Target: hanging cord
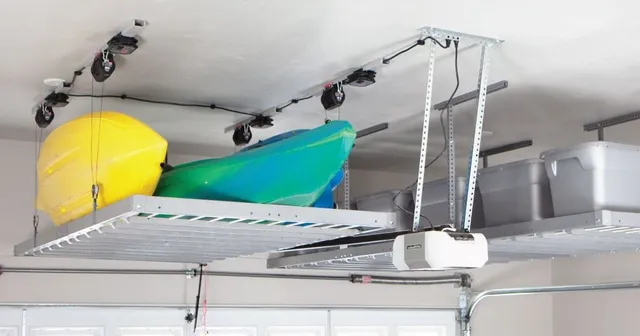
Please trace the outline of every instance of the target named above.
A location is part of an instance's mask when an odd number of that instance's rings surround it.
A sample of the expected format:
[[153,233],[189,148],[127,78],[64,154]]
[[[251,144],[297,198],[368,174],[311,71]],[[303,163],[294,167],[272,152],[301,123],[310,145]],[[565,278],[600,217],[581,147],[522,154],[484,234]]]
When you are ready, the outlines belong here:
[[[460,82],[458,64],[459,41],[453,41],[455,50],[454,53],[454,63],[456,82],[455,88],[440,113],[440,117],[439,117],[444,139],[444,144],[443,148],[434,159],[425,165],[425,170],[437,161],[446,151],[448,147],[448,137],[443,117],[445,112],[447,110],[459,88]],[[406,191],[416,185],[418,181],[417,178],[414,182],[394,195],[393,200],[394,205],[396,206],[406,213],[413,215],[413,212],[408,210],[397,204],[396,200],[401,193]],[[431,220],[424,215],[421,214],[421,218],[427,219],[432,230],[435,228]],[[447,40],[447,49],[451,41]],[[437,44],[444,48],[440,43]]]
[[37,244],[36,242],[38,233],[39,223],[39,216],[37,203],[38,195],[38,161],[40,153],[41,145],[43,134],[43,129],[36,126],[35,131],[35,147],[34,170],[34,198],[33,219],[32,223],[33,229],[33,243],[35,248]]
[[[446,39],[444,46],[440,41],[430,36],[428,36],[423,39],[420,39],[410,46],[396,53],[389,57],[385,58],[383,58],[383,64],[387,64],[395,58],[409,51],[418,46],[422,46],[425,45],[427,40],[430,40],[434,42],[443,49],[447,49],[450,47],[451,41],[452,40]],[[455,43],[459,42],[457,40],[453,42]]]
[[205,265],[201,264],[199,268],[199,276],[198,289],[196,297],[196,303],[194,311],[194,327],[193,332],[195,333],[198,323],[198,318],[200,303],[201,290],[202,290],[203,269]]
[[[90,127],[91,125],[90,138],[91,142],[90,147],[90,156],[91,174],[92,184],[91,188],[93,224],[96,224],[97,220],[97,215],[98,199],[100,192],[100,188],[98,180],[99,158],[100,144],[101,136],[102,114],[103,98],[100,99],[98,117],[98,131],[96,137],[96,149],[95,164],[94,161],[94,125],[95,113],[93,99],[91,97],[91,113],[90,120],[91,118]],[[92,80],[91,90],[93,95],[95,88],[95,81]],[[104,92],[104,83],[101,86],[101,92]],[[103,58],[107,57],[105,53],[103,51]]]
[[[209,277],[204,278],[204,295],[202,301],[202,312],[203,310],[202,319],[202,327],[205,334],[206,335],[208,335],[207,322],[207,308],[208,304],[207,300],[208,296],[208,287]],[[207,270],[207,265],[205,265],[204,269],[205,274]]]

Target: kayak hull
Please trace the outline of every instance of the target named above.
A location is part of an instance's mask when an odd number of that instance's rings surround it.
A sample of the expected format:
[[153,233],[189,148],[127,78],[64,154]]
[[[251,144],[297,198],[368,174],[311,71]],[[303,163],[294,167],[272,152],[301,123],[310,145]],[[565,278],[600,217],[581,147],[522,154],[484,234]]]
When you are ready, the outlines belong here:
[[331,181],[341,169],[353,146],[355,139],[355,131],[347,121],[336,121],[326,125],[256,148],[225,157],[196,161],[177,166],[162,175],[155,193],[156,196],[232,201],[300,206],[311,206],[330,185]]
[[43,142],[37,163],[38,187],[37,204],[39,209],[48,214],[55,225],[61,225],[93,212],[92,184],[96,183],[99,187],[96,207],[101,208],[134,195],[152,195],[156,187],[162,171],[160,164],[164,161],[167,151],[167,141],[161,136],[145,124],[123,113],[104,111],[82,116],[57,127]]

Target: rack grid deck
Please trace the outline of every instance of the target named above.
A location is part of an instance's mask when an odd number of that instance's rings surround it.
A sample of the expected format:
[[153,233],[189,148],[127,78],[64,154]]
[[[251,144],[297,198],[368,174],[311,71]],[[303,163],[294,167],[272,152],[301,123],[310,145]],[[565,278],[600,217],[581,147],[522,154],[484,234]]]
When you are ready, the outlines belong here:
[[94,259],[149,261],[191,263],[207,263],[216,260],[274,251],[283,248],[383,229],[393,228],[396,214],[373,212],[299,207],[144,196],[134,196],[95,212],[95,220],[92,214],[58,227],[51,227],[39,233],[35,237],[15,246],[14,251],[16,256],[60,257]]
[[[602,210],[580,214],[486,228],[475,231],[485,235],[489,243],[489,263],[499,263],[594,254],[600,254],[640,250],[640,213],[619,212]],[[392,263],[392,249],[393,241],[382,241],[376,243],[354,246],[337,246],[330,248],[292,252],[279,252],[272,255],[268,261],[268,268],[293,268],[339,270],[397,271]]]

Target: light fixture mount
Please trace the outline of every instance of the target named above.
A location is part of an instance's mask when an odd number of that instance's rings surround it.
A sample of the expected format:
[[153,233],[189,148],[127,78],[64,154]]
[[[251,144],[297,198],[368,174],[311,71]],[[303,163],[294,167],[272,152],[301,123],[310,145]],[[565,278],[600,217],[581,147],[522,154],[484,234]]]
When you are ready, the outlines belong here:
[[358,69],[348,76],[344,83],[344,84],[357,87],[365,87],[371,85],[375,83],[375,77],[377,73],[373,70],[368,70]]

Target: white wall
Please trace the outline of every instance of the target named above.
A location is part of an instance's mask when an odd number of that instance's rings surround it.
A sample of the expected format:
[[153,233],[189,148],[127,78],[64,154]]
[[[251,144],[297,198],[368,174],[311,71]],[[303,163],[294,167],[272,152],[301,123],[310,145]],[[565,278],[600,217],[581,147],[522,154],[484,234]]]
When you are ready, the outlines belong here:
[[[312,281],[213,277],[209,285],[209,303],[216,304],[319,305],[333,306],[350,305],[381,306],[418,306],[438,308],[456,306],[457,289],[450,286],[399,286],[357,285],[346,282]],[[0,274],[0,302],[130,303],[143,303],[176,304],[193,302],[197,284],[196,280],[178,276],[126,276],[102,275],[22,274]],[[12,245],[28,238],[32,233],[31,219],[33,199],[34,145],[28,142],[0,140],[0,157],[4,159],[0,171],[0,242],[0,264],[7,266],[126,268],[184,268],[186,265],[27,258],[11,257]],[[531,296],[489,300],[483,303],[473,321],[474,335],[552,335],[552,302],[549,296]],[[503,287],[546,285],[551,284],[551,263],[547,261],[491,266],[474,272],[474,288],[478,290]],[[411,175],[362,171],[355,171],[352,176],[354,196],[386,189],[403,187],[414,180]],[[213,263],[211,270],[266,272],[263,259],[240,259]],[[170,155],[171,161],[178,162],[196,158],[179,155]]]
[[[593,336],[599,335],[634,336],[638,335],[637,318],[637,304],[640,300],[640,290],[615,290],[617,291],[586,292],[558,294],[553,297],[554,324],[554,334],[559,335],[570,335]],[[558,259],[552,262],[553,278],[553,283],[560,285],[566,284],[635,281],[640,280],[640,253],[623,253],[588,257]]]

